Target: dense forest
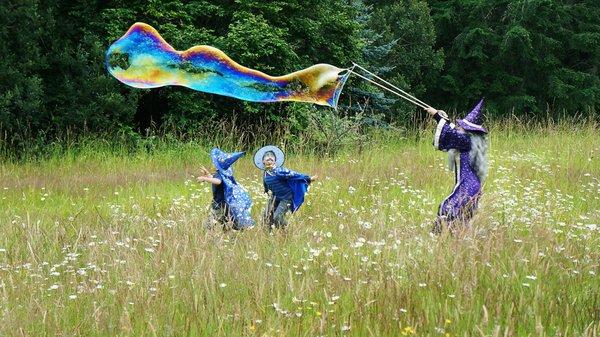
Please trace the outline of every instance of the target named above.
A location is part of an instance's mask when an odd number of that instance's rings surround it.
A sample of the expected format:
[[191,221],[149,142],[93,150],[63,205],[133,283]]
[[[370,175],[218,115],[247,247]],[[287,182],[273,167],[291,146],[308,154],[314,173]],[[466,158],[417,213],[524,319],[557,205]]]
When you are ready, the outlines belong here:
[[[19,147],[34,139],[50,139],[66,134],[109,134],[119,129],[143,135],[150,129],[181,132],[219,121],[235,119],[239,125],[292,125],[295,130],[308,128],[308,116],[330,108],[294,103],[259,104],[198,92],[182,87],[166,87],[142,90],[125,86],[107,73],[104,62],[107,47],[126,32],[133,23],[140,21],[153,25],[174,48],[181,50],[200,44],[216,46],[242,65],[274,75],[283,75],[321,62],[347,68],[355,61],[434,106],[461,113],[475,103],[479,97],[486,97],[488,118],[498,119],[513,115],[520,118],[582,116],[596,118],[600,99],[600,79],[598,72],[600,61],[600,1],[522,0],[518,1],[480,0],[421,1],[417,0],[298,0],[94,1],[5,0],[0,3],[0,115],[2,142],[9,147]],[[354,78],[343,92],[339,114],[360,114],[364,120],[400,124],[409,127],[414,116],[422,113],[416,108]]]

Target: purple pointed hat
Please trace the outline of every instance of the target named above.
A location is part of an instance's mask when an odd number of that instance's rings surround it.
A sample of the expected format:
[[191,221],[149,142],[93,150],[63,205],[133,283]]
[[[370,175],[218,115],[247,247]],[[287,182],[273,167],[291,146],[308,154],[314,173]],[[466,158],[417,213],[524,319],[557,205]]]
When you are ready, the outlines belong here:
[[458,119],[456,123],[464,129],[468,131],[473,131],[487,133],[487,130],[482,126],[483,122],[482,110],[484,99],[482,98],[467,116],[463,119]]

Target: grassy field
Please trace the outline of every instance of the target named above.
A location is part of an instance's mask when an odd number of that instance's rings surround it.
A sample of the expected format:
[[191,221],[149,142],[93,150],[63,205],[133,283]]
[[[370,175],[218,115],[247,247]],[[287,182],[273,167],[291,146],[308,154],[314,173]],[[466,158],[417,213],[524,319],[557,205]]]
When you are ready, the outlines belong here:
[[[3,162],[0,171],[0,335],[54,335],[345,336],[598,336],[600,327],[600,129],[590,124],[578,127],[549,126],[533,131],[494,128],[491,139],[490,172],[474,231],[465,235],[433,237],[428,233],[438,204],[453,188],[453,174],[445,169],[445,155],[431,147],[431,131],[422,132],[421,137],[380,137],[360,153],[348,151],[326,159],[305,155],[289,155],[285,166],[322,177],[312,185],[303,208],[291,218],[289,230],[271,235],[261,228],[240,232],[203,229],[210,197],[209,185],[194,182],[201,165],[209,166],[208,148],[191,143],[161,147],[152,152],[121,153],[107,150],[98,143],[43,160],[17,163]],[[237,180],[249,190],[254,201],[253,213],[257,219],[266,201],[258,171],[248,155],[235,165]]]

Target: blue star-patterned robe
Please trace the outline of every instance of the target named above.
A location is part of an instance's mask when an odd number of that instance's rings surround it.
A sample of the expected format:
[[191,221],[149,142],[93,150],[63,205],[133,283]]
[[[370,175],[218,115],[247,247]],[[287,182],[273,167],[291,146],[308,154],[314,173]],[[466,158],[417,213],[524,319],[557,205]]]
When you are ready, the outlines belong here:
[[233,175],[233,170],[229,168],[226,170],[218,170],[218,174],[224,187],[225,201],[229,208],[230,213],[233,219],[235,228],[238,229],[246,228],[254,226],[254,221],[251,217],[250,210],[251,212],[252,202],[248,192],[241,186],[237,183]]
[[453,123],[449,122],[437,114],[434,117],[438,122],[434,138],[434,147],[439,150],[446,151],[454,149],[460,153],[455,162],[455,186],[452,192],[440,205],[438,215],[446,217],[447,221],[460,220],[467,221],[472,217],[473,212],[476,208],[481,191],[481,182],[475,171],[471,166],[469,152],[471,149],[471,141],[468,133],[463,133],[458,131]]

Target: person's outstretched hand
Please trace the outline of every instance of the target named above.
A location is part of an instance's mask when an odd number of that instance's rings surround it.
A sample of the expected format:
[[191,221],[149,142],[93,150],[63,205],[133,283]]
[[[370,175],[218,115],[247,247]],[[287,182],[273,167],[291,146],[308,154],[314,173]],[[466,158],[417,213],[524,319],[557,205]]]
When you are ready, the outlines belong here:
[[438,110],[434,108],[430,107],[429,108],[425,108],[425,110],[430,116],[434,116],[437,112]]
[[314,175],[310,177],[311,182],[314,181],[318,180],[319,179],[318,175]]
[[200,169],[201,171],[201,175],[196,178],[198,182],[202,182],[207,181],[207,178],[212,178],[212,174],[203,166],[202,165]]

